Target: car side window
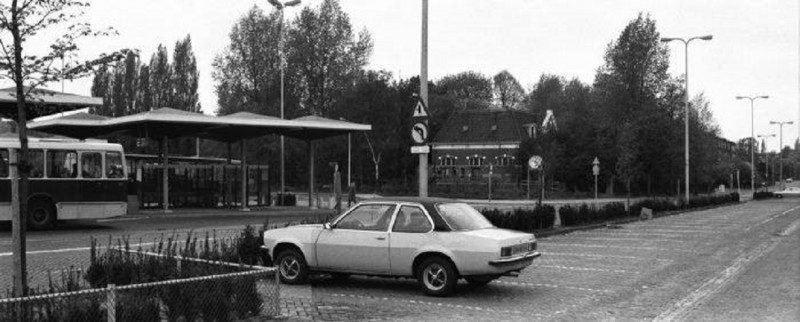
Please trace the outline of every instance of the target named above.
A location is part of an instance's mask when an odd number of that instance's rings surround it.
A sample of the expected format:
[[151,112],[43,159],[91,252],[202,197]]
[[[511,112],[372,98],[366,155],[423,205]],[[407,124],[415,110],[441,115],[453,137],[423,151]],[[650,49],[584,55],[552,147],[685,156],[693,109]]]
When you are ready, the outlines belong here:
[[424,212],[419,207],[413,206],[402,206],[399,211],[393,227],[393,232],[414,233],[425,233],[431,231],[432,226]]
[[389,222],[396,206],[392,205],[386,204],[368,204],[366,205],[361,205],[353,210],[344,217],[336,224],[335,228],[371,231],[386,231],[388,228]]

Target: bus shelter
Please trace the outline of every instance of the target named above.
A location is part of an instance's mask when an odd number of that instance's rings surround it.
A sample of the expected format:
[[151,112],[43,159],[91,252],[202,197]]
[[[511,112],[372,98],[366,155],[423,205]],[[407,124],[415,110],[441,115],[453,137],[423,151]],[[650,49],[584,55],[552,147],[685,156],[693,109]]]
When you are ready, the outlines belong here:
[[[26,100],[27,105],[26,114],[27,119],[30,120],[41,116],[70,111],[83,108],[102,106],[103,102],[102,98],[77,95],[44,89],[33,89],[30,94],[31,97]],[[12,119],[17,120],[17,100],[15,87],[0,89],[0,116],[6,117]],[[23,90],[28,91],[27,87]]]
[[[169,212],[168,139],[188,136],[206,138],[228,143],[240,142],[244,150],[245,140],[271,134],[284,135],[304,141],[308,144],[309,158],[309,206],[313,207],[314,181],[314,141],[357,131],[370,131],[371,125],[334,120],[315,116],[308,116],[290,120],[244,112],[218,117],[174,109],[165,107],[146,112],[114,118],[99,119],[72,117],[65,117],[30,123],[29,129],[83,139],[112,134],[124,134],[136,137],[145,137],[158,138],[161,142],[162,155],[163,207],[165,212]],[[247,210],[246,194],[242,194],[242,209]],[[247,165],[243,151],[241,158],[241,164],[243,168]],[[246,172],[242,170],[242,177],[246,176]]]

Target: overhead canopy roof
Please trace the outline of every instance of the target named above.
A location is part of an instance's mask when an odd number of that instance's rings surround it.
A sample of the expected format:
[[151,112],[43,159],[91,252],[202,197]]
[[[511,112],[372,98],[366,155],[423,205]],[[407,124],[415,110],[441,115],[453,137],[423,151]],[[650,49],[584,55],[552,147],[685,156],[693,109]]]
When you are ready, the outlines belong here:
[[[36,99],[32,102],[28,102],[28,108],[25,116],[29,119],[38,117],[87,107],[102,106],[104,99],[97,97],[90,97],[42,89],[36,89],[31,93]],[[17,100],[15,87],[0,89],[0,115],[13,119],[17,119]]]
[[114,118],[107,118],[88,116],[84,113],[37,122],[28,123],[28,127],[33,130],[79,138],[87,138],[119,133],[140,137],[160,138],[165,137],[198,136],[228,142],[271,134],[281,134],[303,140],[314,140],[343,134],[354,131],[368,131],[372,127],[368,125],[334,120],[313,116],[302,117],[294,120],[285,120],[274,117],[244,112],[218,117],[168,108],[160,108],[152,111]]

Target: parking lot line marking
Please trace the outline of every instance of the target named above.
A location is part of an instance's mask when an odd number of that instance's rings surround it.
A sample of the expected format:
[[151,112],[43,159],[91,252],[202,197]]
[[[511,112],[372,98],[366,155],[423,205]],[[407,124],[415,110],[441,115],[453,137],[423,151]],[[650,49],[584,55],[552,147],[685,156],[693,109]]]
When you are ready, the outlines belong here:
[[507,281],[498,280],[491,282],[497,284],[503,284],[519,286],[528,287],[537,287],[554,288],[575,290],[604,293],[610,293],[614,292],[610,290],[586,288],[571,286],[538,283],[518,282],[513,282]]
[[533,266],[543,268],[551,268],[571,270],[584,271],[608,272],[613,273],[630,273],[637,274],[641,272],[627,270],[609,269],[593,268],[581,267],[577,267],[557,265],[538,265],[534,264]]
[[546,318],[553,315],[549,315],[533,312],[529,312],[514,310],[503,310],[474,306],[470,306],[458,304],[452,304],[440,302],[427,301],[421,300],[407,299],[380,297],[364,295],[333,293],[331,297],[352,298],[382,301],[401,302],[412,304],[419,304],[433,306],[472,310],[519,315],[533,316]]
[[648,241],[669,242],[676,242],[683,243],[688,241],[683,240],[667,239],[660,239],[638,238],[614,237],[575,237],[573,238],[566,238],[569,240],[604,240],[613,241],[617,240],[622,241]]
[[611,255],[590,254],[582,253],[567,253],[547,252],[543,252],[543,255],[548,256],[566,256],[589,257],[605,258],[626,259],[642,259],[660,261],[672,262],[674,260],[668,259],[653,258],[638,256]]
[[674,251],[693,252],[689,250],[679,249],[654,247],[634,246],[605,245],[583,244],[568,243],[542,242],[540,240],[539,245],[562,246],[586,247],[593,248],[615,248],[632,249],[655,250]]

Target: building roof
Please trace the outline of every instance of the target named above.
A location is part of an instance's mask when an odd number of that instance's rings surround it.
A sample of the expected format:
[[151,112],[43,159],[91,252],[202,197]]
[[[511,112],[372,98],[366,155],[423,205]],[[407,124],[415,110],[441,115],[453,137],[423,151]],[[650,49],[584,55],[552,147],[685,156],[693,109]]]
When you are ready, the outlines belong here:
[[[28,108],[27,117],[31,119],[42,116],[86,107],[99,106],[103,105],[103,99],[98,97],[83,96],[43,89],[34,89],[31,94],[35,97],[36,106]],[[0,89],[0,115],[11,118],[16,119],[16,106],[17,100],[15,87]],[[33,101],[28,103],[32,106]]]
[[495,111],[463,111],[454,113],[445,123],[433,139],[432,143],[483,143],[506,142],[520,142],[528,136],[525,126],[537,124],[540,117],[528,112],[509,110],[497,110]]

